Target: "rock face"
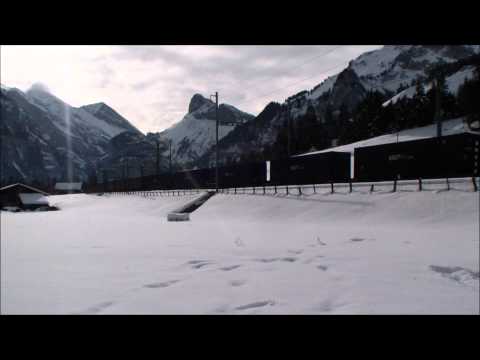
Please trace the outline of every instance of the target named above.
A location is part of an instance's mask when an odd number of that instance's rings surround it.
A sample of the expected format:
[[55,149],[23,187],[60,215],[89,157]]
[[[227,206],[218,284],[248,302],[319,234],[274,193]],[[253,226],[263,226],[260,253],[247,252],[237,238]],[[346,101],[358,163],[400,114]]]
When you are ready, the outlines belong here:
[[200,108],[205,105],[210,106],[214,103],[212,101],[205,98],[200,94],[195,94],[192,98],[189,104],[188,112],[189,114],[194,112]]
[[339,74],[330,94],[329,103],[333,109],[339,109],[343,105],[351,112],[364,98],[367,92],[356,73],[351,68],[347,68]]

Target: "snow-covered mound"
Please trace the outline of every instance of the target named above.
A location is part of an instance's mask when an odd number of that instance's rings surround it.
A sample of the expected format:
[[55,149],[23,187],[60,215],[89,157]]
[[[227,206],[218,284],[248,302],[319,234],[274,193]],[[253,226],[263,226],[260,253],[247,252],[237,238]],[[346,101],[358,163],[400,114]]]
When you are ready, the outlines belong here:
[[193,213],[190,222],[167,222],[166,214],[192,197],[169,197],[143,198],[136,196],[117,197],[78,195],[50,197],[50,202],[60,207],[61,211],[44,213],[2,213],[2,236],[1,311],[5,314],[47,313],[102,314],[270,314],[274,313],[287,314],[479,314],[479,253],[478,224],[479,210],[478,193],[473,193],[468,185],[457,190],[366,194],[362,193],[302,196],[216,195]]

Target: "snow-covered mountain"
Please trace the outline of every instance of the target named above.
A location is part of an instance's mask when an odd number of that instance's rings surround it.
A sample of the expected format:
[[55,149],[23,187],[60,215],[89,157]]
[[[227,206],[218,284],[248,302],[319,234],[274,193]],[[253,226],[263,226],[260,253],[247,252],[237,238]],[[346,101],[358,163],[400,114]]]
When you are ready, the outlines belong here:
[[[328,78],[310,90],[302,91],[286,99],[284,103],[277,105],[269,104],[259,116],[247,124],[239,127],[224,137],[220,143],[221,153],[225,155],[222,160],[231,159],[238,160],[247,149],[261,151],[273,144],[280,130],[289,121],[295,123],[301,122],[310,112],[323,123],[328,122],[327,118],[333,114],[334,122],[343,108],[349,111],[354,110],[370,91],[377,91],[395,100],[403,96],[413,96],[415,90],[414,81],[425,81],[425,90],[431,86],[427,81],[429,71],[436,65],[453,63],[480,53],[480,45],[450,45],[438,46],[416,45],[388,45],[379,49],[365,53],[350,62],[346,69],[335,75]],[[473,78],[473,67],[465,66],[446,78],[446,84],[449,91],[455,94],[465,79]],[[203,164],[209,163],[215,154],[213,147],[200,159]],[[330,137],[335,139],[335,132],[331,131]],[[406,88],[399,93],[399,87]],[[264,113],[267,109],[268,116]]]
[[[193,163],[215,144],[216,137],[215,104],[211,100],[207,99],[200,94],[195,94],[190,101],[188,112],[181,121],[177,123],[168,129],[158,134],[159,138],[167,142],[171,140],[172,144],[172,157],[174,162],[180,165]],[[255,117],[238,109],[233,106],[226,104],[220,104],[218,109],[219,123],[219,139],[221,139],[231,132],[235,127],[248,122]]]
[[126,131],[140,133],[130,123],[105,104],[88,106],[84,108],[74,108],[52,94],[41,85],[35,85],[25,93],[15,88],[10,88],[2,85],[0,99],[1,103],[2,167],[1,182],[8,182],[12,180],[30,182],[34,180],[45,183],[60,179],[67,180],[68,173],[72,174],[73,179],[86,180],[90,174],[95,174],[95,164],[105,153],[108,148],[110,140],[115,136]]

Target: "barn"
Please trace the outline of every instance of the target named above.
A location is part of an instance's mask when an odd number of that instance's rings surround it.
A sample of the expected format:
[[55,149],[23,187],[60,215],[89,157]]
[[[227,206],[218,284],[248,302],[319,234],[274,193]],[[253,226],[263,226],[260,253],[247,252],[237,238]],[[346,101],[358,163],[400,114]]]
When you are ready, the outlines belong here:
[[49,194],[43,191],[27,185],[19,183],[16,183],[0,188],[0,206],[2,209],[13,210],[32,210],[40,208],[50,208],[47,197]]
[[453,177],[464,177],[479,176],[479,162],[480,136],[471,132],[453,135],[371,146],[355,148],[355,177],[357,181],[380,181],[398,179],[407,179]]

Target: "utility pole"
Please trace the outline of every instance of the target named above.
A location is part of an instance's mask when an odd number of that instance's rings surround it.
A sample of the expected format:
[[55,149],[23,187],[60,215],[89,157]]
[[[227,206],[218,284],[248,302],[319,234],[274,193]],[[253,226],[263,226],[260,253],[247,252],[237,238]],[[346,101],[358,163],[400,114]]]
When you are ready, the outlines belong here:
[[171,176],[172,170],[172,141],[170,138],[169,145],[169,170]]
[[219,186],[218,179],[219,179],[218,175],[219,157],[219,151],[218,140],[219,128],[218,109],[218,92],[215,92],[215,99],[216,99],[215,103],[215,107],[216,127],[216,169],[215,174],[216,192],[218,192]]
[[215,111],[216,131],[216,147],[215,145],[216,150],[215,165],[215,180],[216,192],[218,192],[219,187],[219,183],[218,179],[219,179],[218,175],[219,157],[218,135],[219,131],[219,127],[218,108],[218,92],[214,92],[216,93],[210,97],[214,96],[215,98]]
[[159,175],[159,171],[160,147],[158,139],[156,142],[156,176],[158,180]]
[[438,78],[434,79],[435,89],[436,98],[435,105],[435,117],[437,128],[437,136],[439,139],[442,135],[442,124],[440,110],[440,90]]
[[287,119],[288,133],[288,137],[287,135],[288,140],[287,140],[288,142],[287,147],[288,145],[287,151],[289,159],[291,155],[291,120],[289,114]]

